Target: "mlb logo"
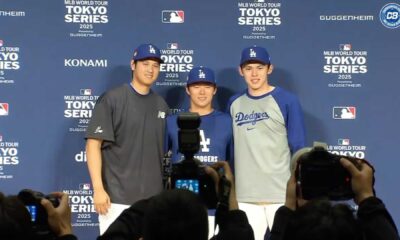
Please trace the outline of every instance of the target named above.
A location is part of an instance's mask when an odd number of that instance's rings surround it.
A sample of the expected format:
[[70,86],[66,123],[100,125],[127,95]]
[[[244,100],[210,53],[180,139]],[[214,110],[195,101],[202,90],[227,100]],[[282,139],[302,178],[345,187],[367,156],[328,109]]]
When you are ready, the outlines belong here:
[[340,44],[340,50],[347,51],[351,51],[352,47],[351,44]]
[[163,10],[162,13],[162,23],[183,23],[184,21],[184,11],[180,10]]
[[90,190],[90,186],[91,187],[89,183],[81,183],[83,184],[79,184],[79,189],[82,190]]
[[0,47],[3,46],[4,43],[3,40],[0,39]]
[[333,107],[333,119],[355,119],[356,117],[356,107],[353,107],[349,106],[347,107]]
[[92,90],[90,89],[80,89],[80,94],[83,95],[91,95],[92,94]]
[[347,145],[345,146],[350,145],[350,139],[338,139],[338,145]]
[[1,134],[0,137],[0,143],[3,139],[2,135]]
[[5,116],[9,115],[9,104],[7,103],[0,103],[0,116]]
[[178,43],[168,43],[167,46],[168,49],[172,49],[173,50],[178,49]]
[[257,2],[262,3],[266,1],[264,0],[255,0],[255,2]]

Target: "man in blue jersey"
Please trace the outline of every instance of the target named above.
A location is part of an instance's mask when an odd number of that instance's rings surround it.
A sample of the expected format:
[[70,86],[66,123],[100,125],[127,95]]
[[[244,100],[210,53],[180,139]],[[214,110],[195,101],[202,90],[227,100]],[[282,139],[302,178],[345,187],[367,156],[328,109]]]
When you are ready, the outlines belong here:
[[[200,115],[201,123],[199,128],[200,132],[200,151],[194,156],[205,164],[210,165],[218,161],[230,160],[230,156],[232,136],[232,125],[230,115],[213,109],[212,104],[213,97],[216,93],[217,89],[214,73],[210,68],[204,67],[195,67],[190,72],[188,78],[186,90],[187,93],[190,98],[190,106],[189,111],[197,113]],[[183,155],[178,152],[178,134],[177,115],[167,116],[167,127],[168,147],[172,152],[172,163],[176,163],[183,160]]]
[[228,110],[232,118],[235,149],[234,153],[235,175],[237,187],[237,196],[240,208],[245,211],[253,228],[256,240],[263,239],[267,228],[271,228],[275,212],[285,201],[286,184],[290,174],[290,158],[297,150],[305,146],[305,131],[302,111],[297,97],[282,88],[270,85],[268,79],[273,70],[269,55],[265,48],[254,46],[243,49],[239,69],[240,75],[246,80],[247,89],[231,98],[228,105]]
[[[229,161],[231,158],[232,144],[232,121],[230,115],[216,110],[212,107],[212,101],[213,97],[216,93],[217,89],[214,73],[210,68],[204,67],[195,67],[189,72],[186,91],[190,99],[190,105],[189,112],[199,113],[201,121],[199,129],[200,133],[200,150],[194,157],[205,164],[210,165],[219,161]],[[168,147],[172,152],[171,160],[173,164],[183,160],[184,156],[179,153],[177,115],[167,116],[167,138]],[[209,235],[212,236],[214,232],[214,217],[209,215]]]

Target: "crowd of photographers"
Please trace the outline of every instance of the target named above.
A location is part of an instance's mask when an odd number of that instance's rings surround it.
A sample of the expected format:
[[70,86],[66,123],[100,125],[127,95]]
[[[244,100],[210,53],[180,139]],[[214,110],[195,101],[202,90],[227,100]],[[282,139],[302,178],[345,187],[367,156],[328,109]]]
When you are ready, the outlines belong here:
[[[298,179],[292,170],[292,175],[287,184],[286,203],[277,211],[269,239],[273,240],[306,239],[325,240],[329,239],[352,240],[386,240],[399,239],[398,231],[389,213],[380,199],[375,196],[373,185],[374,179],[374,169],[368,162],[360,160],[355,163],[341,157],[340,164],[351,176],[351,188],[354,195],[354,201],[358,206],[356,217],[348,204],[333,204],[327,199],[303,199],[301,185],[299,189]],[[124,211],[102,236],[97,237],[98,240],[112,239],[110,240],[135,239],[155,240],[164,239],[193,239],[206,240],[208,236],[208,224],[206,207],[196,194],[187,190],[176,189],[165,191],[149,199],[140,200]],[[47,223],[51,233],[44,232],[31,221],[31,217],[24,204],[17,196],[5,196],[0,193],[0,239],[58,239],[69,240],[78,239],[72,234],[71,219],[71,213],[68,203],[68,194],[56,192],[51,195],[59,200],[59,204],[56,208],[54,203],[45,198],[40,199],[40,206],[44,208],[47,214]],[[253,231],[244,212],[238,209],[233,178],[229,165],[225,162],[219,162],[211,167],[206,167],[206,172],[216,183],[217,191],[222,192],[219,203],[217,208],[216,219],[220,232],[212,239],[254,239]],[[220,168],[224,170],[223,178],[217,173]],[[228,188],[223,187],[223,180]]]

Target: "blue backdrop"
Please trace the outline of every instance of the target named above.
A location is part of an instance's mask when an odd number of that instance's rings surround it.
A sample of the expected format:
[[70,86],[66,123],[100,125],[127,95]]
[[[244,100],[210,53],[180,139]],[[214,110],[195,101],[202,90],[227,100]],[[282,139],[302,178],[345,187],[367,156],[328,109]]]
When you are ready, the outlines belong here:
[[72,206],[74,231],[82,239],[93,239],[98,233],[98,222],[92,203],[92,190],[86,164],[84,135],[96,98],[109,88],[130,81],[131,75],[129,63],[134,48],[142,43],[152,42],[161,49],[165,62],[161,67],[162,72],[153,89],[165,97],[171,108],[176,112],[188,105],[184,87],[188,71],[195,65],[204,65],[215,69],[219,87],[214,106],[224,109],[230,96],[246,87],[237,70],[241,49],[256,44],[268,48],[275,68],[270,78],[272,84],[282,86],[298,95],[304,110],[309,145],[315,140],[327,142],[331,151],[341,154],[368,158],[376,168],[376,192],[387,205],[398,226],[400,214],[398,185],[400,164],[397,158],[400,130],[399,93],[400,59],[399,4],[385,1],[327,0],[286,1],[254,0],[187,1],[171,0],[138,1],[124,0],[37,0],[0,0],[0,191],[13,195],[23,188],[32,188],[46,193],[56,190],[69,192]]

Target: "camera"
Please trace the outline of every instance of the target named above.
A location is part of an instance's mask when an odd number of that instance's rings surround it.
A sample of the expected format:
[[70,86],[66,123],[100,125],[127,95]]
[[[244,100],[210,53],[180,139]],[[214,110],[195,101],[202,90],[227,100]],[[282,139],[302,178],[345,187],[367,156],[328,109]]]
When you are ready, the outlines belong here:
[[341,165],[340,160],[341,158],[345,158],[352,162],[357,168],[361,168],[359,162],[364,160],[346,156],[332,154],[326,150],[326,144],[314,143],[314,148],[302,148],[292,157],[292,166],[295,166],[295,176],[297,184],[297,190],[299,195],[301,193],[302,198],[308,200],[319,198],[327,198],[334,201],[353,199],[354,195],[351,185],[351,174]]
[[215,209],[218,201],[214,180],[205,172],[205,166],[201,162],[194,158],[194,154],[198,152],[200,148],[200,136],[198,128],[200,127],[201,120],[198,114],[194,113],[183,112],[178,115],[177,122],[179,128],[178,135],[179,150],[184,156],[184,160],[178,163],[172,165],[170,176],[171,181],[170,184],[170,188],[174,189],[175,188],[186,189],[198,194],[200,198],[209,209]]
[[49,227],[48,222],[48,216],[46,211],[44,207],[40,203],[42,198],[48,199],[52,203],[55,208],[59,206],[59,199],[50,195],[46,195],[40,192],[29,189],[23,189],[18,193],[18,197],[26,207],[30,213],[33,229],[34,234],[40,239],[54,239],[55,236]]

